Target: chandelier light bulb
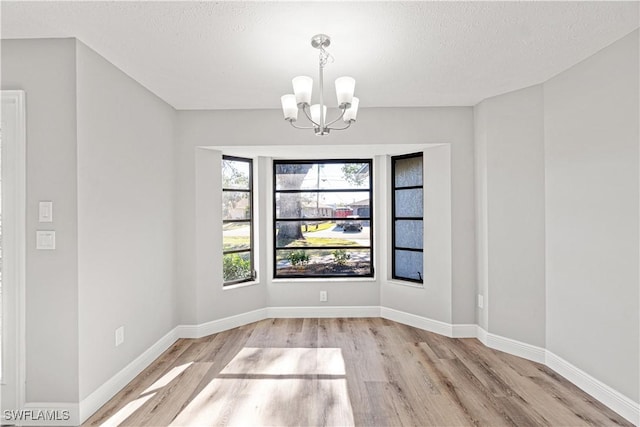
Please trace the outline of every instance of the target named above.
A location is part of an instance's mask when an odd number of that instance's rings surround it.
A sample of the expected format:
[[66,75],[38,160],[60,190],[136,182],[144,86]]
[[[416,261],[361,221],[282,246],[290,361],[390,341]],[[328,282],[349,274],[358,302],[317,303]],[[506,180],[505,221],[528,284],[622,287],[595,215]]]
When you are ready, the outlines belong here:
[[312,121],[316,123],[316,124],[320,124],[321,120],[321,116],[320,113],[322,107],[322,119],[326,119],[326,114],[327,108],[326,106],[322,106],[319,104],[313,104],[310,109]]
[[355,84],[355,80],[351,77],[345,76],[339,78],[335,80],[335,86],[338,103],[339,108],[348,108],[350,105],[354,94]]
[[313,78],[306,76],[299,76],[292,79],[292,83],[297,105],[309,105],[311,101],[313,82]]
[[344,122],[347,123],[355,122],[356,121],[359,104],[359,98],[355,97],[353,97],[351,102],[351,106],[346,110],[344,115],[343,118]]
[[292,94],[282,95],[281,99],[282,107],[284,115],[285,120],[292,121],[297,121],[298,109],[296,101],[296,96]]

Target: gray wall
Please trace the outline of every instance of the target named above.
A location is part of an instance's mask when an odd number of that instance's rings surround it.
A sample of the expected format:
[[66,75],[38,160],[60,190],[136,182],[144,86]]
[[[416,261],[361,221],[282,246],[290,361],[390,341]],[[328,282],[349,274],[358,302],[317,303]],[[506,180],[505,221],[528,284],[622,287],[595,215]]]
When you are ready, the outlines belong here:
[[478,255],[479,271],[479,293],[485,297],[484,309],[478,309],[480,324],[489,332],[544,348],[545,343],[544,184],[543,96],[542,85],[538,85],[485,100],[476,107],[475,115],[477,184],[476,201],[478,205],[479,245]]
[[[26,91],[27,121],[27,260],[26,283],[26,402],[79,402],[139,355],[175,326],[173,259],[173,130],[176,111],[75,39],[47,39],[43,40],[2,40],[2,89],[21,89]],[[56,251],[35,251],[35,229],[56,229]],[[54,223],[41,225],[37,221],[37,205],[40,200],[54,201]],[[114,345],[114,330],[125,325],[125,343],[117,349]]]
[[639,244],[639,82],[638,30],[570,69],[542,84],[485,100],[474,108],[476,160],[476,191],[478,274],[478,291],[485,296],[485,308],[478,311],[478,323],[489,332],[546,349],[637,402],[640,393]]
[[[452,262],[453,266],[452,319],[455,323],[474,323],[475,268],[473,170],[473,125],[471,108],[454,108],[364,109],[359,116],[358,123],[347,132],[333,134],[323,138],[290,127],[283,119],[280,110],[192,111],[179,111],[176,138],[176,272],[180,309],[180,323],[199,323],[255,309],[263,296],[258,287],[244,288],[241,292],[245,294],[243,298],[230,296],[241,290],[221,292],[215,297],[201,279],[196,278],[196,226],[198,219],[195,209],[197,147],[201,146],[284,145],[313,147],[324,144],[363,145],[363,156],[367,157],[366,144],[410,144],[447,143],[451,144],[452,194]],[[318,291],[325,286],[333,296],[329,305],[376,305],[380,301],[379,286],[363,283],[346,285],[318,282],[295,285],[270,285],[267,304],[273,306],[318,306]],[[200,298],[203,293],[210,302],[208,314],[193,310],[196,298]],[[339,153],[327,153],[327,157],[339,158]],[[218,288],[222,285],[214,280],[208,284]],[[416,314],[428,315],[424,311]]]
[[549,350],[634,400],[639,402],[639,336],[639,178],[639,41],[639,32],[636,31],[544,84],[545,124],[547,328],[547,346]]
[[[34,40],[2,40],[2,90],[19,89],[26,91],[27,184],[26,259],[26,398],[28,402],[78,402],[78,370],[77,221],[76,94],[75,39]],[[35,246],[35,233],[36,229],[56,229],[56,251],[36,251]],[[38,224],[38,204],[40,200],[54,200],[54,223]]]
[[[423,191],[424,233],[425,237],[423,252],[423,286],[412,286],[407,282],[393,280],[391,268],[393,253],[391,249],[392,243],[390,236],[393,225],[390,210],[392,199],[389,178],[383,178],[376,195],[379,212],[376,229],[380,233],[378,241],[378,251],[385,255],[379,265],[380,278],[381,306],[447,323],[453,323],[454,295],[461,290],[454,287],[451,279],[455,270],[452,266],[452,193],[451,189],[452,173],[451,144],[442,144],[428,147],[423,150]],[[390,177],[391,161],[389,158],[385,175]],[[464,302],[473,304],[472,294]],[[465,130],[466,126],[461,126],[457,129]],[[387,192],[379,190],[386,187]],[[468,323],[460,321],[455,323]]]
[[[83,44],[77,42],[78,227],[79,361],[80,399],[83,399],[147,349],[175,326],[173,272],[173,133],[175,110]],[[116,348],[114,344],[114,331],[119,326],[125,327],[125,342]]]

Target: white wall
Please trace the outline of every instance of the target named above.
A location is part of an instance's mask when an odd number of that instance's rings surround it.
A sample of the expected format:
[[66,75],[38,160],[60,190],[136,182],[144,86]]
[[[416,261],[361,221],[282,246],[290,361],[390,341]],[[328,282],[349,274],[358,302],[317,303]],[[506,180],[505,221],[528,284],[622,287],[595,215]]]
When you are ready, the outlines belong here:
[[639,34],[638,30],[544,84],[546,200],[547,349],[634,400],[639,401],[639,344],[639,150]]
[[[174,327],[173,234],[173,133],[175,110],[82,43],[77,41],[78,226],[79,382],[81,400],[146,350]],[[119,326],[125,327],[125,342],[116,348],[114,344],[114,331]]]
[[[75,43],[73,39],[33,40],[2,40],[2,89],[23,89],[26,93],[27,154],[26,283],[26,402],[78,402],[78,367],[77,233],[76,160],[76,94]],[[56,251],[39,251],[35,249],[35,233],[36,229],[54,229],[56,233]],[[41,199],[54,201],[54,223],[38,224],[38,203]]]
[[[293,129],[283,119],[280,110],[194,111],[178,111],[176,146],[176,269],[181,323],[199,323],[250,310],[263,296],[259,286],[221,292],[214,298],[207,286],[221,287],[220,283],[205,283],[195,275],[199,268],[196,264],[196,225],[201,221],[196,211],[196,160],[201,156],[199,146],[265,146],[274,145],[318,147],[324,145],[362,145],[362,156],[368,157],[366,145],[385,144],[391,147],[397,144],[449,143],[451,148],[452,190],[452,247],[453,281],[451,312],[453,323],[472,323],[474,318],[475,271],[473,169],[473,137],[472,108],[450,108],[378,109],[363,109],[356,124],[347,132],[337,132],[324,138],[316,137],[312,133]],[[377,282],[344,284],[331,282],[308,282],[294,284],[270,283],[267,304],[271,306],[318,306],[318,292],[321,287],[329,291],[331,306],[360,306],[377,305],[380,301],[380,290]],[[193,309],[195,302],[204,293],[210,303],[207,315]],[[340,158],[340,152],[327,152],[326,158]],[[429,312],[421,305],[418,314],[429,317]],[[230,296],[237,292],[243,292],[243,298]]]
[[542,86],[538,85],[481,101],[475,111],[476,153],[476,198],[478,217],[478,257],[479,293],[485,298],[484,308],[478,310],[480,325],[488,332],[540,347],[545,346],[544,181],[543,99]]

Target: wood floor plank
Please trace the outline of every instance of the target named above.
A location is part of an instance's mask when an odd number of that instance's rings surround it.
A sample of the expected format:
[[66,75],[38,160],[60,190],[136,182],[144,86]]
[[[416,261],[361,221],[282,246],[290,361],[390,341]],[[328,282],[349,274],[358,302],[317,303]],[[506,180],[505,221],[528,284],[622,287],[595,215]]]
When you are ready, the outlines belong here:
[[611,425],[632,426],[628,422],[545,366],[487,348],[475,339],[452,339],[380,318],[360,319],[268,319],[195,340],[179,340],[82,425],[87,426],[262,426],[554,426]]
[[84,426],[100,426],[113,424],[117,425],[126,418],[123,409],[129,407],[137,407],[144,402],[139,401],[141,395],[144,391],[161,377],[167,370],[172,368],[177,358],[187,349],[190,344],[190,340],[180,339],[171,346],[150,365],[146,368],[93,415],[85,421]]

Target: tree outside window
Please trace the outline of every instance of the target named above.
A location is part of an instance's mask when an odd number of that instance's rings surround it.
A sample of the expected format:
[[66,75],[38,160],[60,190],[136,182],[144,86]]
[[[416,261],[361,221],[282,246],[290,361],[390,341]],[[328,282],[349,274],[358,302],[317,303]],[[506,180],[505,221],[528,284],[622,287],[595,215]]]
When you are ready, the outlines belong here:
[[372,254],[373,223],[370,208],[372,201],[372,159],[356,160],[274,160],[274,277],[373,277]]

